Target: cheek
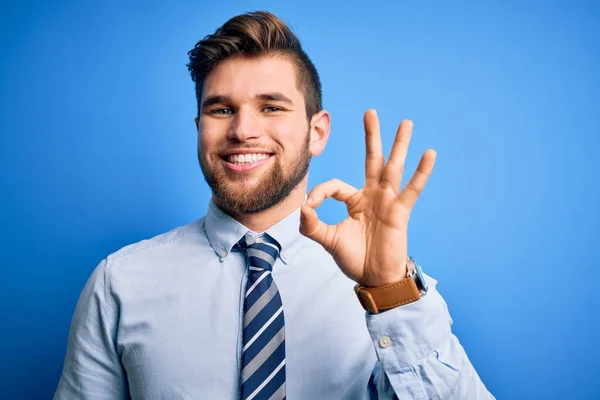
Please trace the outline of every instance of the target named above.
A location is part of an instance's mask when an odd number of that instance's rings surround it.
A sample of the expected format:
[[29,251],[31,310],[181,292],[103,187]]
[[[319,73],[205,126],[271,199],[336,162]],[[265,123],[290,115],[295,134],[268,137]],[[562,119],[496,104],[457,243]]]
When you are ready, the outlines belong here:
[[210,138],[206,131],[200,131],[198,135],[198,143],[199,147],[203,150],[206,150],[210,145]]
[[198,136],[198,144],[203,153],[209,153],[214,151],[223,141],[226,138],[228,126],[221,121],[208,118],[206,119],[202,118],[199,123]]
[[220,136],[211,131],[207,129],[202,129],[198,135],[198,145],[202,154],[209,154],[213,152],[217,149],[219,142],[219,138]]
[[275,121],[270,126],[272,134],[270,135],[273,141],[277,142],[285,154],[295,154],[298,152],[299,148],[303,146],[306,139],[308,129],[308,125],[306,121],[285,120],[287,121]]

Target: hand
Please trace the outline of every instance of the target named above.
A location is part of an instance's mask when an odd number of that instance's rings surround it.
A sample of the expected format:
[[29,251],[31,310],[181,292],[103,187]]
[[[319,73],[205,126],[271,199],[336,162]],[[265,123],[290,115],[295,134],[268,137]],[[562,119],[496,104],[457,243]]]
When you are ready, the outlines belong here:
[[[401,192],[400,189],[405,161],[412,132],[413,123],[408,120],[403,121],[398,129],[388,162],[385,164],[382,150],[379,121],[375,110],[368,110],[364,117],[366,148],[366,178],[364,187],[359,190],[348,184],[336,179],[320,184],[312,190],[302,208],[300,232],[323,246],[333,257],[340,268],[349,278],[362,285],[370,287],[376,287],[399,281],[406,277],[407,239],[407,231],[410,214],[432,171],[437,153],[430,149],[424,153],[413,176]],[[335,226],[320,221],[315,210],[329,196],[346,204],[349,217]]]

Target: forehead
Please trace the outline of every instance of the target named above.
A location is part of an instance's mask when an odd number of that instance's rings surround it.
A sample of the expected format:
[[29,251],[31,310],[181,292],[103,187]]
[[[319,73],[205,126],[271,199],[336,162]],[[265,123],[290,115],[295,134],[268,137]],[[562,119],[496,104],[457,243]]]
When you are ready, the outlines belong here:
[[252,99],[258,94],[280,92],[292,99],[295,103],[304,97],[297,87],[296,71],[292,62],[282,57],[271,56],[271,57],[248,59],[250,58],[232,58],[221,63],[210,72],[204,81],[203,98],[214,95],[228,95],[235,99]]

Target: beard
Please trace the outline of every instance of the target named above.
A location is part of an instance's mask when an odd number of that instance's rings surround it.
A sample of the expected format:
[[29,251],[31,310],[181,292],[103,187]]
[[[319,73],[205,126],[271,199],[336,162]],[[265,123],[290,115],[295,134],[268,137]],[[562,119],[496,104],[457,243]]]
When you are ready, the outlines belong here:
[[[247,214],[263,211],[272,207],[286,199],[304,178],[308,172],[311,156],[309,147],[310,141],[310,136],[308,131],[302,147],[293,159],[287,164],[283,163],[280,156],[276,153],[272,155],[273,166],[263,173],[257,184],[250,186],[242,178],[233,183],[219,163],[212,169],[200,154],[200,146],[198,146],[198,160],[205,179],[224,211]],[[211,155],[212,160],[220,160],[220,150]]]

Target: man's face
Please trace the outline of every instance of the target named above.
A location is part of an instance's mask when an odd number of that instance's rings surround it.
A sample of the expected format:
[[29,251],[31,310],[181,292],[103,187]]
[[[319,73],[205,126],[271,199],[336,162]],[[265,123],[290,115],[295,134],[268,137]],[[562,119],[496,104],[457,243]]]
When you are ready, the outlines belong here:
[[198,142],[198,157],[202,171],[220,206],[226,210],[238,213],[252,213],[268,209],[286,198],[291,192],[306,176],[311,158],[309,123],[306,116],[304,95],[296,87],[296,73],[291,62],[281,57],[270,57],[261,59],[234,58],[219,64],[205,79],[200,117],[197,121],[199,137]]

